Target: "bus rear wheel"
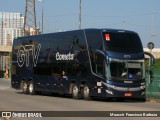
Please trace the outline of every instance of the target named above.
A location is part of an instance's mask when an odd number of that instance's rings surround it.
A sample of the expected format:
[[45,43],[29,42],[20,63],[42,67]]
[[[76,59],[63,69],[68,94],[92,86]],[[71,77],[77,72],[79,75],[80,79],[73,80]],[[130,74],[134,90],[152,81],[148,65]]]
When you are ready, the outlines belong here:
[[34,95],[35,94],[35,90],[34,86],[33,81],[30,81],[29,86],[28,90],[29,88],[29,93],[30,95]]
[[28,94],[28,86],[27,82],[24,81],[23,84],[23,88],[22,86],[23,92],[24,94]]
[[73,84],[72,91],[72,97],[75,99],[80,99],[81,97],[80,93],[79,92],[78,86],[75,84]]
[[84,100],[90,100],[91,99],[90,95],[90,91],[88,85],[86,84],[84,84],[83,89],[83,96]]

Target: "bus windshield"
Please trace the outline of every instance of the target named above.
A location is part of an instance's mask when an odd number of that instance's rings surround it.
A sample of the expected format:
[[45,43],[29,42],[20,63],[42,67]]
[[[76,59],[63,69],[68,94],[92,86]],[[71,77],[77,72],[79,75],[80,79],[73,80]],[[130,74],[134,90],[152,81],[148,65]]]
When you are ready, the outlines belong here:
[[118,31],[120,32],[103,32],[103,36],[105,43],[104,41],[105,47],[105,49],[108,51],[123,53],[131,53],[129,54],[141,53],[143,52],[142,45],[141,41],[138,35],[139,34],[127,32],[122,32]]
[[110,63],[110,67],[111,77],[115,78],[119,78],[125,80],[123,79],[127,80],[125,79],[130,80],[139,80],[144,78],[144,73],[143,69],[144,63],[143,61],[124,61],[116,60],[112,60]]

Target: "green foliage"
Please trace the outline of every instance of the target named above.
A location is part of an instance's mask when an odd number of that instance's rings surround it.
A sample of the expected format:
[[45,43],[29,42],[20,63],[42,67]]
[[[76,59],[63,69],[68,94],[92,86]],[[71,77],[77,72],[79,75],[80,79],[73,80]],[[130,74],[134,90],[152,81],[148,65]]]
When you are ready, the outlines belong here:
[[[155,64],[151,67],[158,69],[156,68],[160,68],[160,59],[155,59]],[[147,68],[149,64],[149,60],[146,60],[145,65]]]
[[154,68],[160,68],[160,59],[156,59],[155,61]]

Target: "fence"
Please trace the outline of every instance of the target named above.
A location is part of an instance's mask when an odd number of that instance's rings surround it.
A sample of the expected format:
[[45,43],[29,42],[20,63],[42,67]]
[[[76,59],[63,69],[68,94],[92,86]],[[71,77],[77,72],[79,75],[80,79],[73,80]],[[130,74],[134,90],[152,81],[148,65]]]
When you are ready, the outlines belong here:
[[159,99],[160,97],[160,68],[155,68],[157,69],[153,69],[153,75],[152,75],[150,80],[149,78],[149,73],[148,75],[149,71],[148,73],[149,70],[146,70],[146,74],[147,72],[146,77],[146,96],[149,98],[155,98]]

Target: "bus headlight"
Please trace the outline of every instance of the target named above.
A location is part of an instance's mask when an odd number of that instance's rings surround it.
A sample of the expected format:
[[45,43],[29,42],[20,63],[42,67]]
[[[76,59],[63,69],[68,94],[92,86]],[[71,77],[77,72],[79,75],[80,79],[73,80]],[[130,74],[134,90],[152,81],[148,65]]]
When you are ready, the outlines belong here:
[[113,95],[113,92],[109,90],[106,90],[107,93]]
[[140,86],[141,89],[145,89],[146,88],[145,84],[144,86]]
[[145,95],[145,92],[142,92],[141,95]]

